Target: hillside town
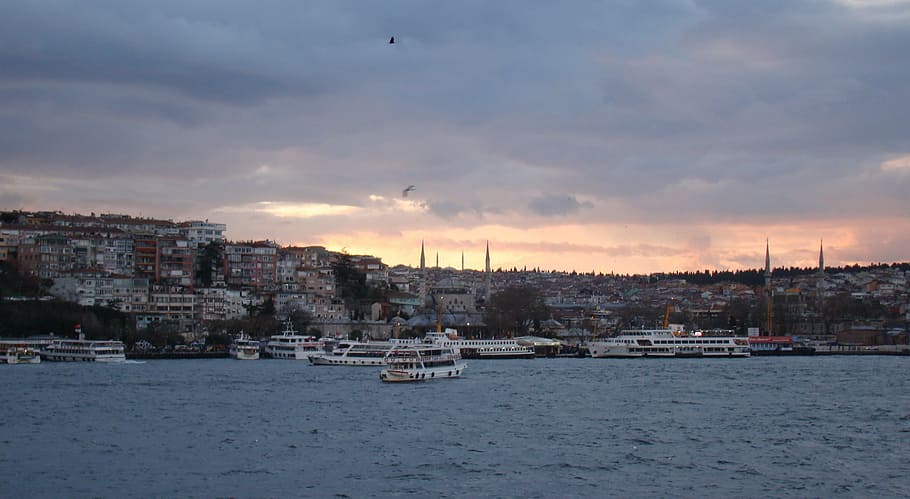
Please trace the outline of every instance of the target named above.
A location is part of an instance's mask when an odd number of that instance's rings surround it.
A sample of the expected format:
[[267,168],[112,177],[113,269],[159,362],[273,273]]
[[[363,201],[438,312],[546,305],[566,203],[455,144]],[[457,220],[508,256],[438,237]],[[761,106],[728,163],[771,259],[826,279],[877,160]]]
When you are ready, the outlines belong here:
[[[384,339],[399,333],[418,335],[436,326],[455,328],[466,337],[488,337],[532,334],[573,344],[626,329],[679,323],[695,328],[727,328],[751,335],[791,335],[809,339],[861,345],[907,344],[910,319],[909,268],[907,264],[885,264],[835,269],[825,268],[823,248],[819,247],[819,266],[814,269],[774,269],[768,246],[763,269],[751,271],[751,280],[724,279],[705,273],[630,275],[498,268],[491,263],[490,245],[466,250],[485,252],[485,270],[429,266],[425,247],[414,248],[420,255],[419,267],[386,265],[379,256],[346,254],[317,246],[281,246],[273,241],[233,241],[226,239],[227,224],[200,220],[178,222],[118,214],[78,214],[14,211],[0,213],[0,260],[22,274],[45,281],[52,298],[89,307],[106,307],[127,314],[135,330],[168,327],[190,342],[206,336],[211,323],[245,319],[267,308],[278,318],[304,317],[308,332],[331,337],[358,335]],[[522,331],[491,324],[491,299],[507,289],[535,289],[547,305],[547,315],[527,321]],[[362,292],[349,294],[352,277],[359,283]],[[4,300],[25,299],[8,293]]]

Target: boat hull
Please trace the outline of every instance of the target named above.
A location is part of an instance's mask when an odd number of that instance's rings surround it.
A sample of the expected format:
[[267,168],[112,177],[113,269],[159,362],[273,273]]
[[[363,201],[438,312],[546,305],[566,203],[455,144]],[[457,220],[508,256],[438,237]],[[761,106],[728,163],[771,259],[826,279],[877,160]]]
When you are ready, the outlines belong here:
[[309,360],[312,365],[329,366],[351,366],[374,367],[386,365],[385,359],[381,357],[374,358],[370,357],[361,357],[363,358],[326,355],[310,355]]
[[460,356],[465,359],[532,359],[536,357],[535,352],[533,350],[489,350],[466,347],[460,349]]
[[463,363],[450,366],[445,366],[434,368],[410,369],[383,369],[380,373],[380,379],[384,382],[409,382],[426,381],[435,379],[458,378],[467,365]]
[[125,362],[126,360],[125,355],[101,355],[97,356],[87,355],[78,355],[62,354],[46,353],[41,356],[45,360],[55,362],[89,362],[110,363]]
[[41,362],[41,359],[39,355],[30,353],[26,354],[9,353],[3,357],[4,363],[9,364],[37,364]]

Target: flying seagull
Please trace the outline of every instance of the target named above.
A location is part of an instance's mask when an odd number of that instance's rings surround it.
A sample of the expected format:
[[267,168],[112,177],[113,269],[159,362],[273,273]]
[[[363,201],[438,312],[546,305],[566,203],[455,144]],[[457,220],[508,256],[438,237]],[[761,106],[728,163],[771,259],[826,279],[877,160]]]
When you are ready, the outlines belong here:
[[402,191],[402,195],[403,197],[407,197],[409,192],[415,190],[415,186],[414,185],[410,185]]
[[394,36],[392,36],[389,41],[389,44],[393,44],[395,43],[395,39]]

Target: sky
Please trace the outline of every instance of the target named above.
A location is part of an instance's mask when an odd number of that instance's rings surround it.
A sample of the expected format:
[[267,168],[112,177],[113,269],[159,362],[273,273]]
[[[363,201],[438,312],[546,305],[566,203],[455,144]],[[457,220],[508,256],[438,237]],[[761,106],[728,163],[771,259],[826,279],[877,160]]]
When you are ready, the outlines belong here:
[[816,266],[822,243],[827,266],[907,261],[910,244],[910,2],[878,0],[431,1],[128,1],[6,0],[0,16],[0,210],[58,210],[68,213],[118,213],[154,218],[224,222],[231,241],[271,239],[282,245],[320,245],[336,251],[380,256],[388,264],[418,265],[422,241],[430,265],[482,269],[488,242],[493,267],[630,273],[761,268],[768,243],[774,266]]

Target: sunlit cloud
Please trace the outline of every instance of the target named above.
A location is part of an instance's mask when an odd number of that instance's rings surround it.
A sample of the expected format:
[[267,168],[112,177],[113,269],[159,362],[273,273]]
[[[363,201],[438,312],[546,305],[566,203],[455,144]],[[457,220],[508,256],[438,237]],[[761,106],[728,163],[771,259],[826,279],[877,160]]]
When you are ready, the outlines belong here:
[[26,176],[0,174],[0,192],[23,194],[28,193],[48,193],[58,191],[65,189],[67,184],[72,184],[71,182],[58,178],[49,178]]
[[354,206],[342,205],[335,205],[320,203],[288,203],[264,201],[241,206],[232,206],[219,208],[213,211],[221,213],[232,213],[259,212],[282,218],[299,218],[304,219],[329,216],[354,215],[362,212],[362,208]]
[[390,212],[398,212],[417,213],[426,212],[428,209],[425,203],[419,200],[411,199],[389,198],[381,195],[373,194],[369,194],[368,199],[371,203],[371,209],[375,211]]
[[882,171],[888,173],[910,173],[910,155],[904,156],[882,162],[880,166]]

